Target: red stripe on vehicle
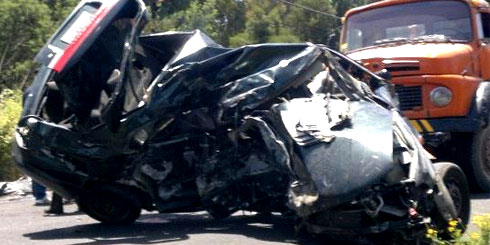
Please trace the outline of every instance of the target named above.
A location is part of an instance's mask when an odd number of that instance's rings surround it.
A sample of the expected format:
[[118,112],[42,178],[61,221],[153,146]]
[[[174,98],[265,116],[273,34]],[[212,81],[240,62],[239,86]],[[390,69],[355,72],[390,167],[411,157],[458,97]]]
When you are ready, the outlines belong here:
[[94,19],[90,25],[88,25],[86,29],[78,36],[75,39],[65,50],[62,55],[54,66],[53,69],[58,72],[62,71],[66,65],[80,47],[83,43],[93,32],[97,27],[100,22],[110,11],[114,6],[117,2],[113,2],[112,5],[106,7],[106,6],[102,5],[99,10],[99,12]]

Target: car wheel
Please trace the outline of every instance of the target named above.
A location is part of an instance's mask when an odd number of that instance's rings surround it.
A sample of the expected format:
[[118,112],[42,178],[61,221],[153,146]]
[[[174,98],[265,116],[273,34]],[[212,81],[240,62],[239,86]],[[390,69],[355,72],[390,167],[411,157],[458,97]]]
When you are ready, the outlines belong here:
[[435,163],[434,165],[437,175],[443,180],[444,184],[448,190],[454,204],[458,218],[459,218],[464,226],[468,225],[470,214],[470,205],[469,186],[464,173],[459,166],[453,163],[445,162]]
[[107,189],[100,190],[96,192],[86,193],[79,198],[78,203],[80,210],[84,212],[91,217],[103,223],[116,225],[121,224],[131,224],[139,217],[142,209],[139,201],[134,197],[138,196],[130,192],[126,192],[116,188],[111,189],[105,188]]
[[485,192],[490,193],[490,127],[486,127],[475,134],[473,138],[471,153],[471,165],[472,175],[477,185],[481,190]]

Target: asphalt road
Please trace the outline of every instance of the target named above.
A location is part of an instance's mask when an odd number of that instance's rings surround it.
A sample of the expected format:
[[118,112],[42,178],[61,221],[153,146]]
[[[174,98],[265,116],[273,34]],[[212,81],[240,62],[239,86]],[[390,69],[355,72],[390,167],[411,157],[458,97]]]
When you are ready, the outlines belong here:
[[[287,244],[315,244],[315,241],[300,240],[296,237],[292,219],[276,216],[261,217],[248,213],[237,212],[234,216],[220,221],[216,221],[204,212],[171,214],[143,213],[136,223],[132,225],[115,227],[102,225],[83,214],[77,212],[76,205],[65,205],[65,215],[59,216],[46,216],[43,212],[47,207],[33,207],[33,199],[28,197],[12,200],[8,197],[1,197],[0,202],[0,236],[2,244],[139,244]],[[480,194],[472,196],[472,214],[490,213],[490,194]],[[468,230],[473,231],[476,227],[470,226]]]

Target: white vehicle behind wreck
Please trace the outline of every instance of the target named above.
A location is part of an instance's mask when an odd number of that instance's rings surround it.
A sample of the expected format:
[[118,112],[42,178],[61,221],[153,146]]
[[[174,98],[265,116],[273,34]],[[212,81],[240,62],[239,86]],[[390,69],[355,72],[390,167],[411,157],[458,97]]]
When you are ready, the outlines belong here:
[[[67,198],[75,198],[82,211],[103,223],[130,223],[137,219],[142,209],[169,212],[205,210],[217,218],[224,218],[238,210],[293,213],[298,217],[298,227],[312,233],[345,239],[364,237],[367,241],[382,236],[385,243],[422,241],[427,226],[445,232],[449,220],[459,220],[462,228],[468,222],[470,207],[467,182],[459,167],[450,163],[432,163],[413,132],[394,106],[389,92],[390,84],[342,55],[320,45],[306,44],[259,44],[234,49],[224,48],[199,31],[182,33],[139,34],[147,20],[144,2],[136,0],[85,1],[81,2],[36,57],[41,66],[34,82],[26,93],[23,112],[16,131],[13,151],[20,168],[33,178]],[[365,84],[357,78],[367,79]]]

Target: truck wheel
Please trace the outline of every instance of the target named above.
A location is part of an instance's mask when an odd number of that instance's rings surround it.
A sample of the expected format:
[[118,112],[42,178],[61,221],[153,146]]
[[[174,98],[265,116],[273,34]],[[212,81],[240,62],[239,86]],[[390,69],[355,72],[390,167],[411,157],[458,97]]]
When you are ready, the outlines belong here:
[[474,178],[474,180],[480,189],[485,192],[490,193],[490,126],[488,126],[481,130],[474,135],[472,144],[471,155],[471,165],[472,175]]
[[447,162],[441,162],[434,164],[436,175],[440,176],[449,192],[450,195],[453,200],[456,211],[458,217],[465,226],[468,224],[470,215],[470,204],[469,187],[464,173],[459,166],[453,163]]
[[125,192],[119,189],[110,189],[106,188],[93,193],[88,193],[83,195],[79,198],[78,203],[80,210],[84,212],[91,217],[103,223],[116,225],[123,224],[131,224],[139,217],[142,209],[139,201],[134,197],[138,196],[130,192]]

